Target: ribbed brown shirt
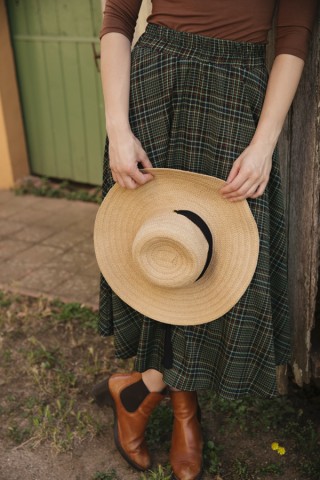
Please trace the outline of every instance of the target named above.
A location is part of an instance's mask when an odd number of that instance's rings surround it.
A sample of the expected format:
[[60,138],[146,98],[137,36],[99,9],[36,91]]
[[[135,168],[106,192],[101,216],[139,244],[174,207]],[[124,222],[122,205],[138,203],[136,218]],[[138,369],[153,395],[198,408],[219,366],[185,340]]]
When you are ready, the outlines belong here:
[[[195,33],[207,36],[244,42],[267,43],[267,38],[275,12],[277,11],[276,28],[276,55],[283,53],[291,54],[306,59],[308,43],[317,9],[318,0],[152,0],[152,12],[146,21],[156,24],[163,25],[176,30]],[[121,32],[132,42],[134,31],[142,0],[106,0],[103,22],[100,34],[100,38],[105,34],[111,32]]]

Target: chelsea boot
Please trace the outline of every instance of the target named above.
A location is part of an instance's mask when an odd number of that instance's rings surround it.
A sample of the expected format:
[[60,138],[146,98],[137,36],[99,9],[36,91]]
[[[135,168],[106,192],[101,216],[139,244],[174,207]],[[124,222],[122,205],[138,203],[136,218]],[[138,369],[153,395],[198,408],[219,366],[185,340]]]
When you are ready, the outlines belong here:
[[165,393],[149,392],[142,379],[142,375],[136,371],[130,374],[114,374],[107,380],[97,385],[93,390],[93,395],[100,406],[104,404],[111,406],[114,413],[114,438],[115,444],[123,458],[133,467],[138,470],[143,471],[148,470],[151,466],[151,461],[145,439],[145,432],[148,420],[153,410],[161,401],[165,397]]
[[172,469],[172,480],[200,480],[202,473],[202,458],[203,442],[201,428],[199,418],[199,410],[197,396],[197,392],[177,391],[171,391],[170,393],[174,416],[174,420],[170,456],[170,461]]

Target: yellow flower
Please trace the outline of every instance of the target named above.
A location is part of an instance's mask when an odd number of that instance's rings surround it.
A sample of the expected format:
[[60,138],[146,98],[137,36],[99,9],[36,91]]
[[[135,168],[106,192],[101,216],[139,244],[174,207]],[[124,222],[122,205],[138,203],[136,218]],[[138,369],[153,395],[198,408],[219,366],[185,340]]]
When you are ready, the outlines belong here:
[[286,451],[284,447],[279,447],[278,450],[277,449],[279,455],[283,455],[287,452]]
[[271,445],[272,450],[277,451],[278,451],[279,447],[279,444],[277,442],[273,442]]

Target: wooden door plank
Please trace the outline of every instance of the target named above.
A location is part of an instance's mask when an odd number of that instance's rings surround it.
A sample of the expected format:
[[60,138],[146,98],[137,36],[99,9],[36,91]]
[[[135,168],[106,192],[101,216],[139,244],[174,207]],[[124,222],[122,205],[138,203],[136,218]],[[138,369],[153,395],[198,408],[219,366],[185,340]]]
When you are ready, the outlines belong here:
[[42,173],[45,171],[47,175],[55,175],[55,170],[52,171],[50,164],[47,159],[51,157],[54,150],[54,143],[52,133],[52,124],[48,113],[50,109],[47,92],[47,83],[45,66],[45,62],[42,45],[33,42],[23,41],[19,41],[16,45],[17,64],[19,65],[19,71],[23,71],[24,75],[19,75],[20,85],[20,91],[23,107],[23,114],[25,121],[25,126],[27,131],[28,145],[34,173]]
[[92,30],[93,36],[99,37],[99,33],[101,28],[102,20],[102,9],[101,4],[99,1],[95,0],[90,0],[90,5],[92,20]]
[[59,30],[59,19],[57,13],[57,1],[49,1],[45,2],[38,0],[38,10],[39,20],[41,27],[41,31],[42,35],[59,35],[60,31]]
[[54,144],[54,151],[50,157],[47,157],[48,161],[55,162],[51,167],[51,171],[55,171],[55,177],[68,179],[72,178],[72,164],[70,161],[71,150],[69,138],[68,119],[66,107],[66,100],[64,84],[64,78],[61,59],[61,51],[62,45],[59,43],[53,43],[49,42],[43,44],[47,75],[47,93],[50,111],[50,116],[52,124],[52,132]]
[[[57,4],[57,15],[59,19],[60,31],[62,35],[77,37],[90,37],[94,36],[92,22],[91,6],[89,1],[69,0],[60,0]],[[96,8],[99,8],[98,1],[97,4]]]
[[[102,168],[103,144],[99,141],[101,129],[101,122],[103,122],[103,113],[99,107],[102,104],[98,97],[97,84],[97,80],[100,74],[96,71],[93,56],[92,45],[88,44],[83,44],[78,46],[79,50],[79,64],[81,79],[82,91],[88,93],[82,95],[82,102],[84,115],[84,119],[87,157],[87,166],[88,178],[90,183],[95,183],[102,178]],[[88,68],[88,64],[91,64],[91,68]]]
[[15,35],[20,34],[24,35],[28,33],[28,28],[27,24],[25,11],[26,7],[26,2],[19,2],[7,0],[6,5],[10,25],[11,33]]
[[64,74],[64,83],[66,103],[66,107],[68,118],[70,145],[71,145],[70,154],[70,161],[72,169],[71,178],[80,182],[88,182],[87,165],[86,161],[87,157],[86,135],[84,117],[84,112],[82,102],[82,96],[87,93],[83,91],[81,79],[81,72],[79,64],[78,44],[67,43],[63,45],[61,53],[62,66]]
[[28,0],[25,4],[24,14],[26,19],[27,27],[27,33],[31,35],[42,35],[42,29],[40,13],[40,0]]

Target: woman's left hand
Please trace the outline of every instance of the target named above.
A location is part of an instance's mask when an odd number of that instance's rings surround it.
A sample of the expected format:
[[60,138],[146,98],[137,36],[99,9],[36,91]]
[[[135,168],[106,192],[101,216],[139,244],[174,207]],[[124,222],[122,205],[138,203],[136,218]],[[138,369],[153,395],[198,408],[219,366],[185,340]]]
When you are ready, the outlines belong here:
[[272,166],[272,158],[273,148],[264,144],[255,143],[249,145],[235,161],[227,179],[227,184],[219,190],[222,196],[232,202],[242,200],[248,198],[257,198],[263,194],[269,180],[270,173]]

